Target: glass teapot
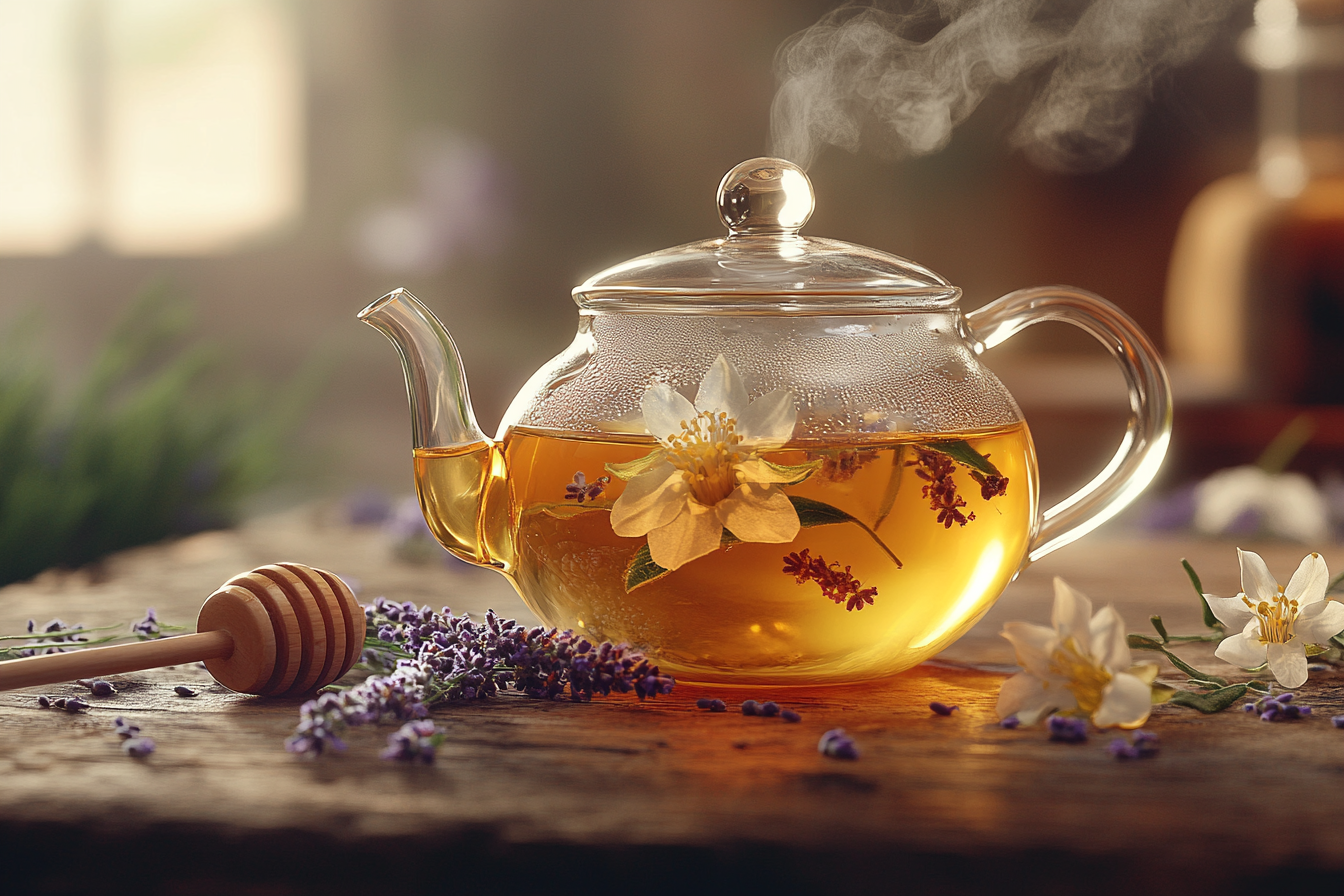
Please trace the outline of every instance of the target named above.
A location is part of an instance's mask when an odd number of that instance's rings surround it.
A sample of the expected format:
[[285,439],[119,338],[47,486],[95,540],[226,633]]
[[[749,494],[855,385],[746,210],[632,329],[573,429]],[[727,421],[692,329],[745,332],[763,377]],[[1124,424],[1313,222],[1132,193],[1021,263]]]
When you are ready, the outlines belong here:
[[[545,624],[640,647],[678,678],[702,682],[808,684],[875,678],[904,670],[942,650],[974,624],[1026,564],[1082,536],[1122,509],[1152,480],[1168,446],[1171,415],[1167,376],[1149,340],[1123,312],[1092,294],[1064,287],[1021,289],[964,316],[957,305],[961,291],[927,268],[876,250],[798,234],[814,208],[811,185],[800,167],[761,157],[737,165],[719,184],[718,206],[729,235],[645,255],[599,273],[572,291],[580,310],[576,339],[525,384],[490,440],[475,422],[457,349],[438,318],[401,289],[366,307],[358,317],[391,338],[403,361],[411,407],[416,485],[426,519],[439,541],[457,557],[501,571]],[[1015,401],[977,356],[1022,329],[1048,319],[1069,322],[1096,336],[1116,358],[1127,381],[1132,413],[1122,445],[1106,468],[1072,497],[1041,513],[1032,436]]]

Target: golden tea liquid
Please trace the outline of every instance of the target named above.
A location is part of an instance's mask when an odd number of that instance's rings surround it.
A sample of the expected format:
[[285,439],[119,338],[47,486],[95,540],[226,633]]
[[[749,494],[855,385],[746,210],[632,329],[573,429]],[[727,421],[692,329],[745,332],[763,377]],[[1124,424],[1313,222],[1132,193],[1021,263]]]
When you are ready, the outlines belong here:
[[[1034,450],[1026,425],[950,434],[876,434],[857,440],[797,440],[760,456],[780,466],[815,464],[806,481],[782,488],[787,495],[835,507],[854,520],[817,525],[814,513],[790,544],[732,543],[626,592],[627,570],[647,539],[618,537],[611,528],[610,507],[628,484],[613,476],[593,500],[565,498],[580,472],[589,486],[608,474],[606,464],[633,461],[659,447],[653,438],[518,428],[509,431],[502,445],[416,453],[416,477],[422,504],[440,541],[464,558],[491,563],[509,575],[527,603],[547,624],[582,631],[595,640],[625,641],[654,655],[665,671],[687,681],[816,683],[876,677],[909,668],[951,643],[988,609],[1019,568],[1036,525],[1037,489]],[[965,458],[986,457],[1007,482],[998,495],[975,479]],[[873,599],[855,610],[826,596],[845,581]],[[799,558],[812,564],[798,581]]]

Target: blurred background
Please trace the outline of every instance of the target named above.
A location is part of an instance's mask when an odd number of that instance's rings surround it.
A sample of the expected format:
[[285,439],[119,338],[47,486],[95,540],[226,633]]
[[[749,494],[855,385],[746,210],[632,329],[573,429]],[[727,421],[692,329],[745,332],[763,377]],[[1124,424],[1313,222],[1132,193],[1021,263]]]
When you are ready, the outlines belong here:
[[[410,493],[409,430],[402,377],[391,346],[353,317],[370,300],[403,285],[436,310],[459,341],[481,426],[491,432],[512,395],[538,366],[569,343],[577,318],[568,291],[596,270],[649,251],[721,234],[714,189],[735,163],[768,152],[779,46],[839,5],[815,0],[568,0],[564,3],[474,0],[0,0],[0,329],[38,310],[34,342],[56,368],[56,396],[74,384],[135,296],[162,283],[193,302],[197,331],[221,344],[227,368],[275,384],[290,382],[313,356],[327,359],[325,379],[284,447],[294,457],[281,492],[290,498],[374,488]],[[1293,461],[1316,475],[1332,464],[1344,434],[1330,407],[1344,392],[1321,384],[1338,357],[1312,334],[1343,332],[1340,239],[1328,196],[1307,185],[1330,171],[1328,153],[1317,168],[1293,129],[1340,130],[1330,115],[1263,122],[1259,97],[1344,114],[1328,83],[1304,87],[1303,60],[1329,65],[1335,3],[1270,4],[1232,1],[1206,21],[1197,50],[1138,86],[1143,106],[1131,150],[1105,169],[1064,172],[1039,167],[1009,139],[1026,101],[1049,71],[1034,71],[989,92],[940,151],[918,157],[824,148],[809,168],[819,202],[806,232],[875,247],[919,261],[963,288],[968,311],[1018,287],[1064,282],[1102,294],[1134,317],[1170,359],[1177,398],[1175,452],[1157,485],[1168,491],[1226,464],[1249,463],[1302,408],[1319,411]],[[1111,455],[1124,429],[1125,393],[1119,374],[1101,348],[1079,331],[1056,325],[1035,328],[986,356],[1022,404],[1038,440],[1047,501],[1079,486]],[[1311,15],[1323,22],[1314,57],[1298,44],[1259,60],[1238,41],[1247,29],[1299,28]],[[1212,234],[1177,235],[1197,195],[1228,178],[1241,198],[1205,211]],[[1279,270],[1263,276],[1249,268],[1276,239]],[[1212,285],[1170,306],[1169,281]],[[1286,215],[1307,230],[1261,231]],[[1188,257],[1172,268],[1178,241]]]

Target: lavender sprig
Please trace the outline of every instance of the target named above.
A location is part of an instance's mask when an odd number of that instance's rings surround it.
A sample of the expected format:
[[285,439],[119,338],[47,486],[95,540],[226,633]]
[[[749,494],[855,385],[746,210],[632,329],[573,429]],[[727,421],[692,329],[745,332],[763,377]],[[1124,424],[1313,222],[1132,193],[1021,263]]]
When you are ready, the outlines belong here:
[[389,718],[407,723],[428,716],[428,706],[451,701],[483,699],[511,688],[533,697],[586,702],[596,695],[633,692],[640,700],[671,692],[674,682],[636,650],[607,642],[596,645],[571,631],[522,626],[488,610],[482,622],[406,602],[399,604],[380,598],[366,608],[367,627],[373,634],[373,650],[401,657],[391,674],[370,677],[362,684],[337,693],[327,693],[302,705],[299,727],[285,743],[289,751],[316,756],[328,748],[344,749],[340,735],[349,727]]

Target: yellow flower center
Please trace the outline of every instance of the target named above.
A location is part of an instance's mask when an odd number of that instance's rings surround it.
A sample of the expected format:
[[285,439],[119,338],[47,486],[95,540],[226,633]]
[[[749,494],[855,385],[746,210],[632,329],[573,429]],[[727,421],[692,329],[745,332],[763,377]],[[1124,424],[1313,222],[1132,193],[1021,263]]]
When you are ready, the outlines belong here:
[[1074,695],[1080,709],[1090,717],[1101,704],[1104,690],[1112,679],[1111,673],[1081,653],[1075,640],[1071,636],[1053,652],[1050,661],[1051,670],[1068,680],[1067,688]]
[[706,506],[712,506],[730,495],[738,483],[735,468],[741,457],[735,448],[743,439],[735,433],[736,420],[725,412],[702,411],[690,421],[681,421],[682,433],[671,436],[668,442],[667,459],[678,469],[689,486],[695,500]]
[[1262,643],[1287,643],[1293,636],[1294,624],[1300,610],[1298,600],[1288,600],[1281,585],[1272,600],[1253,603],[1246,595],[1242,595],[1243,602],[1256,614],[1260,628],[1260,639]]

